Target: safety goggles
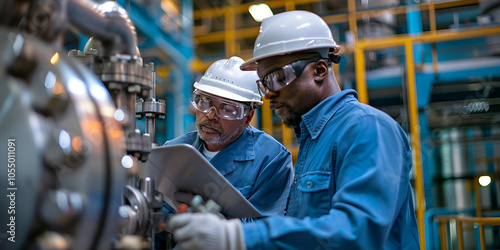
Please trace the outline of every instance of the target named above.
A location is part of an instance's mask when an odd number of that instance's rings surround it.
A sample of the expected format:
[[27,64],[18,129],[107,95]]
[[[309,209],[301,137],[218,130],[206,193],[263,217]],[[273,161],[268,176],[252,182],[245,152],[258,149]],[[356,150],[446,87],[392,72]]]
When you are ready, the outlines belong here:
[[191,103],[197,110],[205,113],[209,113],[213,108],[218,117],[227,120],[241,120],[247,115],[251,108],[249,106],[242,103],[225,99],[212,95],[196,90],[195,90],[191,97]]
[[300,76],[304,69],[307,64],[318,61],[323,58],[319,56],[316,56],[312,58],[299,60],[286,65],[279,69],[268,74],[262,79],[256,81],[258,86],[259,91],[262,97],[266,92],[268,90],[275,92],[281,89],[289,84],[299,76]]

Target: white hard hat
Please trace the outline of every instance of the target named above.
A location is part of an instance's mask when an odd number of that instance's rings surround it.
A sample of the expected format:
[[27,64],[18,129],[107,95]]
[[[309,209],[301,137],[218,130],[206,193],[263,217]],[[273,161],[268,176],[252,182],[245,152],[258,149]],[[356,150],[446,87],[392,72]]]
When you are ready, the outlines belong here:
[[244,61],[243,59],[235,56],[233,57],[216,61],[210,66],[200,80],[194,84],[194,88],[208,93],[214,95],[224,98],[241,102],[251,102],[260,106],[263,103],[260,96],[256,82],[259,78],[256,72],[245,71],[241,71],[240,67]]
[[261,25],[259,34],[256,39],[252,59],[244,63],[241,67],[242,70],[257,70],[257,61],[269,57],[303,51],[322,49],[332,54],[336,54],[340,51],[340,47],[335,42],[329,27],[322,18],[315,14],[307,11],[289,11],[269,17],[263,20]]

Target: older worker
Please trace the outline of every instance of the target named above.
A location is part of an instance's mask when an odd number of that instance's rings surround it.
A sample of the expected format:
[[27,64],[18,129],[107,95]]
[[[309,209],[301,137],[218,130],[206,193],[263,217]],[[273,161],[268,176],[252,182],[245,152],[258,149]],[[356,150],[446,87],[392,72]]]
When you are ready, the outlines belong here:
[[195,82],[191,102],[196,110],[196,124],[197,130],[186,134],[165,143],[165,145],[170,145],[183,143],[190,144],[197,148],[225,178],[265,216],[274,215],[284,215],[293,173],[291,153],[281,144],[272,137],[250,125],[250,122],[255,114],[255,108],[262,103],[255,81],[259,78],[255,72],[241,72],[240,67],[244,61],[238,57],[230,58],[216,61],[209,67],[199,82]]

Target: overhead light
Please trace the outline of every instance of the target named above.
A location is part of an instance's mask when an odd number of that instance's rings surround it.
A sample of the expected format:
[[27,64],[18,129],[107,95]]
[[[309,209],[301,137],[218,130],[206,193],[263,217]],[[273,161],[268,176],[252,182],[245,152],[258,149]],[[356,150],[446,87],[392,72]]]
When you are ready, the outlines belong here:
[[484,187],[488,186],[491,182],[491,177],[489,176],[480,176],[478,180],[480,185]]
[[264,19],[268,17],[273,16],[273,12],[272,11],[268,5],[264,3],[260,4],[252,5],[249,7],[249,11],[255,21],[260,22]]

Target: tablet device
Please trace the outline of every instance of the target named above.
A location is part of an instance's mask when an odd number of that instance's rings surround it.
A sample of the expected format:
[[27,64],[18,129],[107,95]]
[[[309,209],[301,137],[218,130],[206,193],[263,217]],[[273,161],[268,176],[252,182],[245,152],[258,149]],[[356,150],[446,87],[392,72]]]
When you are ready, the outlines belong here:
[[261,216],[257,209],[236,189],[221,175],[201,153],[192,146],[187,144],[181,144],[177,145],[170,145],[153,148],[151,153],[149,154],[144,173],[146,176],[154,179],[156,189],[163,194],[164,200],[173,207],[177,207],[179,204],[174,198],[174,193],[178,191],[192,193],[200,195],[206,202],[209,198],[217,203],[221,208],[221,213],[228,218],[238,218],[259,217]]

